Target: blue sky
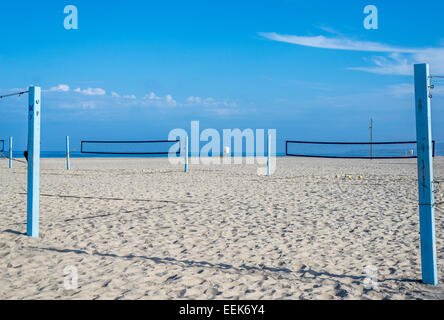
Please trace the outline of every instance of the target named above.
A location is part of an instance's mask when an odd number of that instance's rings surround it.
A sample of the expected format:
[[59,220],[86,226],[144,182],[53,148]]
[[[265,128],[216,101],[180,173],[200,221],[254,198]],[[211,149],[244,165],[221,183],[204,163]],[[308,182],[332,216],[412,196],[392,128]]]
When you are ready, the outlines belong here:
[[[382,141],[415,139],[413,84],[412,72],[414,63],[430,62],[432,73],[444,75],[444,37],[442,20],[443,0],[401,2],[397,1],[362,1],[352,0],[305,2],[299,1],[106,1],[45,1],[41,3],[3,2],[0,11],[0,95],[34,84],[42,87],[42,150],[63,150],[65,136],[70,135],[73,147],[77,148],[81,139],[125,140],[134,139],[165,139],[172,128],[189,129],[191,120],[200,120],[200,128],[253,128],[278,129],[278,151],[282,151],[285,139],[338,141],[368,140],[369,117],[375,118],[375,139]],[[0,140],[14,135],[17,148],[24,149],[26,144],[26,97],[0,100]],[[435,140],[444,141],[444,82],[434,90],[433,106],[433,132]],[[77,6],[79,13],[79,30],[65,30],[63,8],[69,4]],[[366,30],[363,25],[365,15],[362,10],[370,3],[378,8],[379,30]]]

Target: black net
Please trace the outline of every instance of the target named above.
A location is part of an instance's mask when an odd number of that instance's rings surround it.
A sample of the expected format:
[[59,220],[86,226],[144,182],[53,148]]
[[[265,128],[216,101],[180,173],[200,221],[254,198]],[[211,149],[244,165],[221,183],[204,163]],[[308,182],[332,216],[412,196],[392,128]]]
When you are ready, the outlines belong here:
[[[295,141],[286,141],[286,155],[296,157],[336,158],[361,159],[386,159],[409,158],[417,158],[417,145],[416,141],[393,142],[375,142],[371,143],[357,142],[317,142]],[[435,142],[433,142],[433,157],[435,152],[434,151]]]
[[160,140],[156,141],[81,141],[81,153],[86,154],[118,155],[179,155],[181,150],[180,140]]

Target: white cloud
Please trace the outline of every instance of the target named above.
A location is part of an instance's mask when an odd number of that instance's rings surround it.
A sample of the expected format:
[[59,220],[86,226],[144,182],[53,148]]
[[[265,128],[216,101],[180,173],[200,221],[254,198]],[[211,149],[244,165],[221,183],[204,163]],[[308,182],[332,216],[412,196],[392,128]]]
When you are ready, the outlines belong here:
[[111,92],[111,97],[118,98],[128,99],[135,100],[137,99],[136,95],[133,94],[129,95],[124,95],[122,96],[117,93],[114,91]]
[[157,96],[154,92],[152,92],[146,95],[145,96],[144,98],[150,100],[160,100],[161,98]]
[[94,96],[101,96],[106,95],[106,91],[104,89],[100,88],[94,88],[82,89],[78,88],[74,90],[75,92],[80,93],[87,95]]
[[348,70],[353,70],[379,74],[402,75],[413,75],[413,64],[420,63],[430,63],[432,73],[444,73],[444,48],[415,48],[399,47],[377,42],[363,41],[359,41],[343,37],[306,36],[290,35],[282,35],[275,33],[258,33],[262,36],[270,40],[317,48],[328,49],[352,51],[373,52],[385,53],[389,56],[375,56],[371,58],[373,66],[357,67],[352,67]]
[[105,95],[106,93],[106,91],[104,89],[100,88],[89,88],[81,92],[87,95]]
[[[91,109],[105,105],[111,101],[110,98],[118,99],[113,102],[125,107],[135,106],[173,107],[182,106],[211,107],[214,111],[222,113],[228,113],[230,109],[237,107],[235,102],[228,100],[220,100],[210,97],[205,98],[197,96],[191,96],[186,99],[186,101],[180,102],[176,101],[172,94],[167,94],[164,96],[159,96],[155,93],[151,92],[140,98],[133,94],[123,95],[120,94],[115,91],[110,91],[109,96],[103,88],[89,88],[85,89],[77,88],[71,91],[76,93],[88,96],[95,96],[94,100],[80,101],[75,104],[78,108],[79,104],[84,109]],[[68,85],[59,85],[50,89],[52,91],[56,91],[65,92],[71,90]],[[77,97],[78,100],[83,98]]]
[[201,103],[201,98],[199,97],[189,96],[191,97],[187,98],[187,101],[191,103]]
[[150,106],[156,106],[160,107],[165,106],[177,106],[178,104],[171,94],[167,94],[165,97],[161,97],[157,96],[154,92],[150,92],[150,93],[145,95],[143,98],[142,104]]
[[222,100],[218,100],[211,97],[204,98],[196,96],[190,96],[187,100],[188,104],[196,105],[209,106],[230,107],[237,107],[236,103],[232,101]]
[[376,42],[361,41],[357,41],[345,38],[329,38],[322,36],[308,36],[286,35],[282,35],[275,33],[258,33],[262,36],[270,40],[289,43],[304,46],[328,49],[345,50],[375,52],[390,52],[413,53],[418,51],[418,49],[396,47]]
[[71,89],[70,88],[68,85],[64,84],[59,84],[59,85],[52,87],[49,89],[49,92],[67,92]]
[[166,101],[168,105],[175,106],[176,106],[177,102],[173,99],[172,95],[168,94],[165,98],[165,102]]
[[403,56],[398,53],[392,53],[387,57],[379,56],[375,56],[371,58],[372,63],[373,61],[374,66],[368,67],[353,67],[347,68],[350,70],[361,71],[378,74],[389,75],[395,74],[398,75],[411,75],[413,72],[413,62],[408,58]]

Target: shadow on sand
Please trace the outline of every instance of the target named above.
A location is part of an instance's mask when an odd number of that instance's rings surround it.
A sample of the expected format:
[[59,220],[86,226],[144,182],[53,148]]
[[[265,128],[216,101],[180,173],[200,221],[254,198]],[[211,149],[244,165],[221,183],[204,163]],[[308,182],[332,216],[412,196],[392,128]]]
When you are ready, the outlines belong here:
[[[113,197],[104,197],[84,196],[64,195],[44,194],[40,194],[41,197],[53,197],[69,199],[77,199],[98,200],[120,201],[148,202],[162,203],[181,204],[200,204],[200,202],[184,201],[163,200],[145,199],[129,199]],[[27,193],[19,193],[17,194],[23,195],[27,195]]]
[[[112,258],[129,260],[136,259],[149,260],[158,263],[177,265],[184,265],[192,267],[203,267],[221,270],[232,270],[237,272],[248,271],[252,271],[256,272],[267,271],[276,274],[286,275],[291,274],[304,278],[308,276],[316,277],[324,277],[342,279],[346,278],[357,281],[363,281],[368,277],[364,275],[356,275],[336,274],[328,272],[319,272],[312,269],[305,265],[296,271],[285,268],[281,268],[271,267],[261,264],[257,266],[249,266],[244,264],[237,267],[232,265],[220,263],[213,263],[205,261],[184,260],[168,257],[163,258],[129,254],[130,255],[119,255],[111,253],[102,253],[95,250],[94,252],[90,253],[84,250],[47,248],[43,248],[33,247],[33,249],[44,250],[62,253],[71,253]],[[397,278],[386,278],[378,281],[379,284],[388,281],[392,281],[400,283],[420,283],[420,281],[415,279]]]

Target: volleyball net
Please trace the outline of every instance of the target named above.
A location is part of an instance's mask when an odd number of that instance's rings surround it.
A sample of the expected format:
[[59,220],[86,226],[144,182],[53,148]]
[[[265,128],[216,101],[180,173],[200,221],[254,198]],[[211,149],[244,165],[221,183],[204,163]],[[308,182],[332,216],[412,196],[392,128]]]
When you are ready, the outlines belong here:
[[[356,159],[390,159],[413,158],[417,158],[417,141],[383,142],[324,142],[302,141],[286,141],[286,156],[295,157],[329,158]],[[433,148],[432,152],[434,158],[435,155],[435,141],[433,141]]]
[[81,141],[80,153],[83,154],[112,155],[140,155],[151,156],[149,155],[165,156],[174,155],[179,156],[181,153],[181,140],[154,140],[152,141]]

